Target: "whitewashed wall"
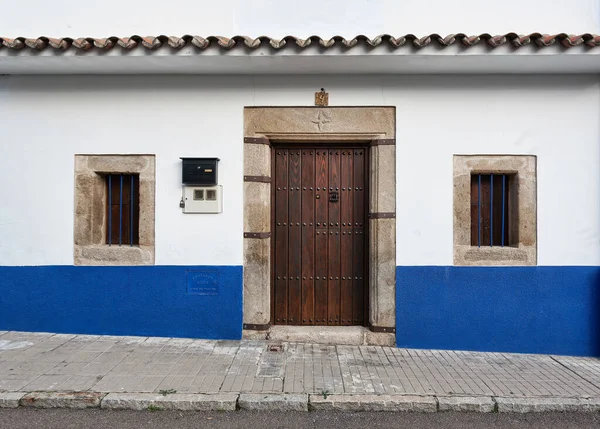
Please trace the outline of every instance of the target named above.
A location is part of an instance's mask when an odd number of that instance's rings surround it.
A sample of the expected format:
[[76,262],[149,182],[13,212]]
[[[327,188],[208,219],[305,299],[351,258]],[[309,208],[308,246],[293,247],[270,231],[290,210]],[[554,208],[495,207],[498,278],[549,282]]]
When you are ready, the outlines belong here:
[[598,0],[575,0],[559,3],[526,2],[521,0],[504,0],[500,2],[488,2],[480,0],[462,0],[458,1],[438,0],[308,0],[294,2],[274,0],[231,0],[220,2],[212,0],[180,0],[168,3],[160,0],[148,0],[143,2],[123,1],[112,7],[101,1],[83,3],[75,0],[50,1],[46,0],[31,0],[26,3],[15,1],[3,3],[0,18],[0,28],[4,36],[97,37],[139,35],[180,35],[186,33],[203,35],[216,34],[227,36],[236,34],[282,36],[290,34],[304,37],[314,34],[329,37],[338,34],[349,38],[361,33],[371,36],[384,33],[413,33],[422,35],[434,32],[445,33],[465,32],[469,33],[540,32],[597,32],[600,28],[600,6]]
[[[397,219],[398,265],[452,265],[452,154],[531,154],[538,155],[538,265],[600,265],[600,78],[589,76],[440,76],[418,77],[365,76],[359,77],[320,76],[305,77],[283,76],[192,77],[188,76],[102,77],[96,76],[34,77],[0,76],[0,265],[52,265],[73,263],[74,153],[156,153],[156,265],[242,265],[242,217],[243,107],[257,105],[312,105],[314,91],[323,86],[329,91],[331,105],[397,105]],[[224,186],[224,213],[219,215],[183,215],[178,205],[180,196],[180,156],[220,156],[219,182]]]

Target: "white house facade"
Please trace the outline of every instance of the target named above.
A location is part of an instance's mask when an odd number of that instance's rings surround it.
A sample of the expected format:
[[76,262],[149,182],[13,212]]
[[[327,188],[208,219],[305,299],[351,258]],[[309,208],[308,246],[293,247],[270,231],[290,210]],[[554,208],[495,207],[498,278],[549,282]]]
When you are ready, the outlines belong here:
[[600,35],[600,4],[591,0],[577,0],[560,9],[508,0],[500,8],[479,2],[424,2],[371,0],[290,3],[234,1],[218,7],[187,0],[168,7],[157,1],[120,5],[118,11],[100,5],[83,8],[69,0],[58,6],[36,0],[26,5],[8,4],[0,23],[0,85],[0,330],[232,339],[263,337],[286,326],[315,336],[330,329],[342,338],[345,330],[361,330],[365,343],[404,347],[600,356]]

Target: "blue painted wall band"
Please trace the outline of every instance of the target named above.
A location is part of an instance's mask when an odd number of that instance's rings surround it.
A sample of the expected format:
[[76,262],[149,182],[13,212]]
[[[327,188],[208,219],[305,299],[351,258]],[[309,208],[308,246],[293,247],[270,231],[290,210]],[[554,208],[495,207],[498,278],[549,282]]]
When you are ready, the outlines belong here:
[[[396,324],[398,347],[600,356],[600,267],[442,267],[412,266],[397,267]],[[37,266],[33,267],[0,267],[0,330],[40,331],[66,333],[159,336],[217,339],[241,339],[243,271],[241,266],[76,267],[70,266]]]
[[0,330],[39,331],[64,333],[158,336],[215,339],[240,339],[242,331],[242,293],[243,271],[241,266],[207,266],[85,267],[63,266],[0,267]]
[[397,315],[397,343],[399,347],[434,349],[448,349],[592,356],[600,356],[600,267],[587,266],[563,267],[485,267],[401,266],[397,269],[397,293],[396,297]]

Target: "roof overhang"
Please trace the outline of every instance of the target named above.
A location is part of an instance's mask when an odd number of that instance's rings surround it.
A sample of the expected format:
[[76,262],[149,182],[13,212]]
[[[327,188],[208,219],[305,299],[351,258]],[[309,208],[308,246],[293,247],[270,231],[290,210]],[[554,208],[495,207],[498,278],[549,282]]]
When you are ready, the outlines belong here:
[[282,40],[237,38],[206,38],[194,44],[194,37],[172,38],[161,36],[155,38],[61,39],[0,39],[4,47],[0,51],[0,74],[417,74],[557,74],[600,73],[600,37],[592,35],[570,36],[515,36],[511,40],[510,35],[489,37],[456,35],[435,39],[431,35],[421,39],[406,37],[395,39],[385,35],[372,40],[365,38],[324,40],[319,38]]

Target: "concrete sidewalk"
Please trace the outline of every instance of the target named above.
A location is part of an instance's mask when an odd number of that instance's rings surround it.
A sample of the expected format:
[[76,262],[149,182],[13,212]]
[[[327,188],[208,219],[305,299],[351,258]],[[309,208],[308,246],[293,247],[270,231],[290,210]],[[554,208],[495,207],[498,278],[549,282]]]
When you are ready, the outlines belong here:
[[372,346],[338,346],[260,341],[214,341],[164,338],[99,336],[12,332],[0,332],[0,408],[21,406],[132,409],[227,410],[244,409],[267,410],[329,410],[436,411],[521,412],[544,411],[600,411],[600,359],[555,356],[402,349]]

